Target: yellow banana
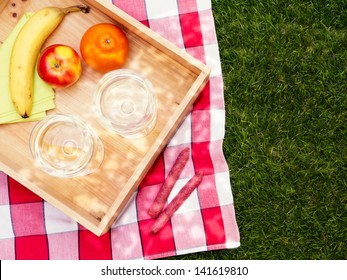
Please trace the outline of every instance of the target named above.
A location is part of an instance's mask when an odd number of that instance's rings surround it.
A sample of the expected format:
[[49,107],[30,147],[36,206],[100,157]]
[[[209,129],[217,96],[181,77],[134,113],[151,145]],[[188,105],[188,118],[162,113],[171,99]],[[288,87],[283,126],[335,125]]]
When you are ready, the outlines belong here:
[[72,12],[81,11],[85,13],[89,13],[89,7],[85,6],[75,6],[64,8],[52,7],[47,7],[40,10],[33,14],[20,31],[16,39],[12,50],[9,73],[11,99],[17,112],[24,118],[28,118],[31,112],[33,100],[33,86],[35,69],[38,56],[42,46],[46,40],[51,34],[60,24],[66,15]]

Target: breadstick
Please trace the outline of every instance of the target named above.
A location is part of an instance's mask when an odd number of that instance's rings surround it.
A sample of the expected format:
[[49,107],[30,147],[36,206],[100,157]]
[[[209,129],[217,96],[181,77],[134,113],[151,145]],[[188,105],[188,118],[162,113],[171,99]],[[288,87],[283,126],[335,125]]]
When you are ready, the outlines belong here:
[[203,176],[203,172],[201,170],[199,173],[192,177],[167,206],[161,213],[159,216],[155,221],[150,230],[150,234],[155,234],[159,232],[171,218],[173,215],[177,210],[185,201],[191,194],[194,190],[196,188],[199,186],[202,180]]
[[173,187],[177,181],[187,162],[189,158],[190,152],[190,148],[184,148],[180,153],[176,159],[168,175],[160,189],[153,203],[149,209],[148,214],[153,218],[157,218],[164,207],[168,197]]

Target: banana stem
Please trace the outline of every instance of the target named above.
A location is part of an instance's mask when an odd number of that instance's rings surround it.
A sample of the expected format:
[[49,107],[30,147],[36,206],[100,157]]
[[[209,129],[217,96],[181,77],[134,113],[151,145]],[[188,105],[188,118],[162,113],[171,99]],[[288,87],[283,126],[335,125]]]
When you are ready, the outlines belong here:
[[80,11],[84,13],[89,13],[90,11],[90,7],[86,5],[85,6],[81,5],[76,5],[78,6],[74,6],[63,8],[61,9],[64,14],[66,14],[74,12],[80,12]]

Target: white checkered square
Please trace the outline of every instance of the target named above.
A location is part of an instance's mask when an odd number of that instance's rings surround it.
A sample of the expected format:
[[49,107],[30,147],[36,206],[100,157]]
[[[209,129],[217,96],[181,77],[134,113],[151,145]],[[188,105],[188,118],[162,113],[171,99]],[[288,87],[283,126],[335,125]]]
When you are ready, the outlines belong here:
[[10,209],[10,207],[5,205],[0,205],[0,218],[1,216],[0,223],[0,239],[9,238],[15,237],[14,236],[14,234],[12,224]]
[[197,5],[198,11],[202,11],[204,10],[211,9],[211,1],[209,0],[197,0]]
[[205,45],[204,49],[205,49],[206,60],[206,64],[211,68],[211,72],[210,76],[213,77],[222,75],[221,65],[219,53],[219,49],[217,44],[212,44],[210,45]]
[[[197,190],[195,189],[193,192],[174,214],[176,214],[187,213],[195,210],[199,210],[201,208],[200,207]],[[169,196],[168,200],[169,204],[172,200],[184,186],[189,180],[191,178],[186,178],[188,179],[182,179],[177,181],[171,192]]]
[[111,237],[112,255],[113,259],[125,260],[128,259],[143,259],[143,255],[142,248],[139,244],[140,237],[139,234],[139,228],[137,223],[134,223],[118,227],[111,230]]
[[208,10],[200,12],[200,20],[202,36],[203,36],[204,45],[215,44],[219,43],[218,42],[216,34],[216,31],[213,19],[213,14],[211,10]]
[[148,19],[152,19],[159,18],[168,17],[176,15],[178,15],[178,10],[177,1],[175,0],[164,0],[166,1],[158,0],[146,0],[146,4],[147,10]]
[[206,238],[204,230],[204,225],[203,220],[201,215],[201,211],[192,211],[183,215],[174,215],[171,220],[173,228],[173,232],[175,240],[175,248],[180,251],[183,250],[188,249],[192,247],[198,247],[206,245]]
[[49,203],[45,202],[44,205],[45,225],[47,233],[59,233],[63,232],[76,231],[78,228],[78,224],[68,216],[53,206]]
[[191,125],[191,114],[189,114],[185,119],[182,124],[175,133],[168,144],[168,146],[177,146],[183,144],[190,144],[192,140]]
[[128,202],[126,207],[124,208],[122,212],[119,216],[115,222],[112,226],[112,228],[116,228],[116,227],[121,225],[125,225],[137,222],[137,217],[136,200],[137,192],[135,192],[132,197]]
[[212,94],[210,94],[210,101],[211,109],[220,109],[225,110],[224,90],[224,85],[223,76],[215,76],[217,77],[212,77],[210,80],[210,89]]
[[219,201],[221,206],[231,204],[233,204],[233,197],[231,193],[231,185],[229,176],[229,172],[222,172],[224,173],[219,173],[215,174],[216,185],[220,187],[217,188],[217,190]]
[[211,133],[210,137],[211,137],[210,141],[214,141],[224,139],[225,133],[225,128],[224,130],[225,124],[225,111],[223,110],[211,110],[210,112],[211,122],[210,126],[211,124],[210,130],[211,128]]

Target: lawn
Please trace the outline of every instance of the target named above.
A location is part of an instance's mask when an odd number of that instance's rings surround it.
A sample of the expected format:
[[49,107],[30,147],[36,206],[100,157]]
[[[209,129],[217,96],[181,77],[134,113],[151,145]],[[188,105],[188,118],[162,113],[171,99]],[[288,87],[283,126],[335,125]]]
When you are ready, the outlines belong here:
[[230,168],[232,186],[241,238],[241,247],[237,249],[190,254],[179,259],[347,259],[347,187],[346,180],[347,132],[346,128],[347,90],[347,4],[345,0],[326,1],[276,0],[243,1],[239,0],[212,0],[212,4],[220,50],[225,87],[226,129],[224,152]]

